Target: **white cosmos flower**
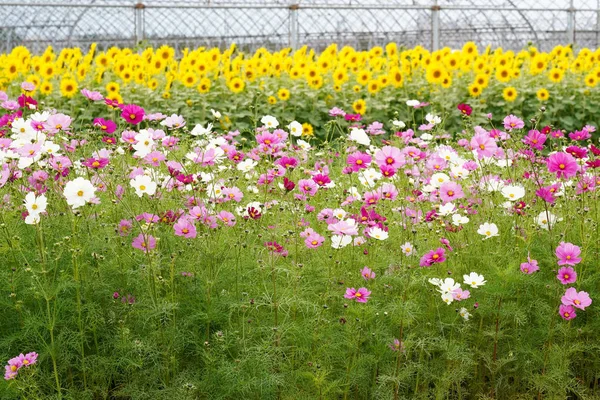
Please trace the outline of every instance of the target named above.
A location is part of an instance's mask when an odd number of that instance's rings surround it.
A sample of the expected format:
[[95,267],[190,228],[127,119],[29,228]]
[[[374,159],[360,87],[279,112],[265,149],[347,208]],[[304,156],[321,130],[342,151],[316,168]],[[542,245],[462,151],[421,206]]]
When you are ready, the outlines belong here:
[[135,189],[136,193],[141,198],[143,194],[147,194],[151,196],[155,194],[157,188],[157,184],[152,179],[152,178],[146,175],[139,175],[134,178],[130,180],[130,185]]
[[132,146],[135,151],[134,156],[136,157],[143,158],[150,153],[151,153],[154,145],[154,141],[150,132],[146,130],[142,130],[134,137],[137,142]]
[[441,294],[442,293],[451,293],[455,290],[460,288],[460,284],[456,282],[455,282],[453,278],[445,278],[441,284],[439,285]]
[[469,218],[460,214],[456,213],[458,214],[453,214],[452,219],[452,224],[456,226],[467,224],[469,222]]
[[190,133],[191,135],[196,136],[208,136],[211,132],[213,127],[213,123],[209,123],[205,129],[201,124],[199,124],[195,125],[195,126]]
[[43,194],[37,197],[36,197],[34,192],[29,192],[26,196],[24,202],[26,208],[29,214],[29,215],[33,215],[42,213],[46,211],[47,205],[47,197]]
[[393,120],[392,123],[393,126],[397,128],[402,129],[406,126],[404,122],[400,120]]
[[506,185],[508,186],[504,186],[501,190],[502,195],[508,200],[511,201],[516,201],[524,197],[525,193],[525,189],[521,186],[515,185]]
[[404,255],[409,256],[413,255],[415,252],[414,246],[409,242],[403,243],[400,247]]
[[353,128],[350,133],[348,139],[357,143],[367,146],[369,146],[371,142],[369,137],[365,131],[363,129]]
[[438,287],[438,289],[443,282],[441,279],[437,278],[431,278],[427,281],[430,283]]
[[499,233],[498,228],[495,223],[491,223],[485,222],[487,223],[482,224],[477,231],[477,233],[484,236],[484,240],[488,239],[495,236],[499,236]]
[[450,181],[450,177],[447,174],[443,173],[436,173],[431,176],[430,183],[433,187],[438,188],[444,183]]
[[270,129],[272,129],[276,128],[279,124],[279,123],[275,117],[268,115],[261,117],[261,122],[263,125],[264,126]]
[[352,236],[348,235],[333,235],[331,239],[332,242],[331,245],[334,249],[339,249],[345,247],[351,243],[352,241]]
[[406,101],[406,105],[410,107],[414,107],[420,105],[420,102],[421,101],[412,99],[413,100],[410,100]]
[[303,140],[297,140],[297,144],[302,150],[307,151],[311,149],[311,145],[307,142]]
[[347,214],[346,211],[340,208],[333,210],[333,215],[339,220],[343,220]]
[[559,218],[550,212],[543,211],[535,218],[535,222],[543,229],[548,230],[550,226],[554,226],[556,222],[562,221],[562,218]]
[[443,300],[447,305],[451,304],[454,300],[453,294],[450,292],[445,292],[441,294],[442,301]]
[[251,171],[255,168],[258,163],[258,162],[249,158],[245,159],[239,163],[238,163],[236,168],[240,171],[246,173]]
[[387,232],[382,229],[378,227],[373,227],[368,231],[369,237],[370,237],[374,239],[381,240],[381,241],[386,240],[389,236],[388,232]]
[[472,272],[468,275],[463,275],[464,283],[469,286],[473,288],[477,288],[484,285],[486,282],[483,275],[480,275],[475,272]]
[[436,115],[428,113],[425,118],[430,124],[440,124],[441,122],[442,121],[440,117]]
[[468,321],[471,316],[472,315],[468,312],[466,308],[462,307],[459,311],[459,315],[466,321]]
[[213,109],[210,110],[214,118],[219,119],[220,119],[222,115],[221,114],[220,112]]
[[288,126],[288,129],[291,135],[296,137],[300,137],[302,134],[303,129],[302,124],[296,121],[292,121]]
[[41,218],[40,215],[41,214],[29,214],[25,219],[25,223],[29,225],[35,225],[39,223]]
[[446,216],[452,214],[456,212],[456,208],[454,204],[451,202],[449,202],[439,207],[438,212],[438,214],[442,216]]
[[95,193],[96,189],[89,180],[85,179],[81,177],[79,177],[74,180],[69,182],[65,185],[63,193],[67,201],[67,204],[71,206],[74,209],[78,208],[84,205],[89,202],[95,197]]
[[358,174],[358,178],[361,183],[365,186],[369,187],[373,187],[375,185],[376,181],[380,179],[383,175],[381,173],[372,168],[369,168],[362,171]]

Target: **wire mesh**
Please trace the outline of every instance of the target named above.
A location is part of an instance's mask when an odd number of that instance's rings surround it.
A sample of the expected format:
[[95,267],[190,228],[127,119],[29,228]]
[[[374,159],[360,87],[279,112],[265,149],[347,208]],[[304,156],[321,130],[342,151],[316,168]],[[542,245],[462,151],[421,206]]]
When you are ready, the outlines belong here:
[[102,48],[113,46],[134,46],[141,42],[153,45],[169,44],[177,48],[205,46],[226,48],[233,42],[248,50],[264,47],[274,49],[305,44],[320,49],[332,42],[361,49],[393,42],[409,47],[420,44],[428,48],[441,46],[460,47],[467,41],[473,41],[482,46],[501,46],[508,49],[519,49],[530,43],[545,50],[558,44],[575,43],[582,46],[597,47],[600,39],[600,0],[323,0],[207,0],[192,2],[153,0],[128,1],[122,0],[32,0],[0,1],[0,51],[6,52],[18,45],[25,45],[34,51],[42,51],[48,44],[58,48],[74,46],[86,47],[94,41]]

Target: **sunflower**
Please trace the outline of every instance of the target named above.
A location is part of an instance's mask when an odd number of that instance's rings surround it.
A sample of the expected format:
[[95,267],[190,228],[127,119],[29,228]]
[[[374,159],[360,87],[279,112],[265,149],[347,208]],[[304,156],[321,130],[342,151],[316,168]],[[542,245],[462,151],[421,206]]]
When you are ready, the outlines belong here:
[[357,93],[359,93],[361,90],[361,86],[359,85],[354,85],[353,87],[353,91]]
[[588,74],[585,78],[585,82],[586,86],[591,87],[595,87],[598,81],[596,75],[592,74]]
[[40,89],[40,93],[43,95],[47,95],[51,94],[53,90],[53,86],[51,82],[47,81],[43,81],[39,87]]
[[42,76],[46,79],[48,79],[52,78],[57,71],[57,69],[53,63],[46,63],[40,68],[40,72]]
[[547,89],[543,88],[540,88],[536,93],[538,100],[543,101],[547,101],[549,98],[549,93]]
[[352,104],[352,107],[355,113],[363,115],[366,111],[366,107],[367,108],[365,100],[361,99],[357,100]]
[[289,100],[290,96],[290,92],[289,90],[285,88],[281,88],[277,93],[278,98],[282,101],[286,101]]
[[165,61],[169,60],[173,58],[175,53],[174,49],[169,46],[165,45],[162,45],[156,52],[157,57]]
[[427,68],[426,74],[426,78],[429,83],[434,83],[436,84],[441,83],[447,73],[441,64],[436,63],[431,65]]
[[496,69],[495,78],[500,82],[501,82],[505,83],[510,81],[512,77],[511,69],[505,66],[502,66]]
[[402,72],[397,68],[393,68],[389,73],[389,77],[392,84],[395,88],[399,88],[403,85],[404,79]]
[[471,97],[476,97],[480,96],[483,90],[483,88],[477,84],[476,83],[472,83],[468,88],[469,93]]
[[206,93],[209,92],[211,85],[211,80],[208,78],[202,78],[200,81],[199,85],[197,87],[198,92],[202,93]]
[[508,102],[514,102],[516,99],[518,94],[517,90],[513,87],[511,86],[512,87],[508,87],[503,90],[503,98]]
[[74,96],[77,92],[78,88],[78,84],[77,83],[74,79],[70,77],[66,77],[61,80],[60,85],[60,91],[62,96],[70,98]]
[[277,100],[275,96],[270,96],[267,98],[267,102],[271,105],[275,105],[277,102]]
[[367,84],[369,81],[371,77],[371,73],[370,72],[366,70],[361,70],[356,76],[356,82],[361,85],[363,86]]
[[230,80],[229,85],[228,85],[230,90],[234,93],[239,93],[243,91],[245,86],[244,82],[241,78],[237,77],[235,77]]
[[190,71],[185,73],[184,73],[182,77],[181,76],[181,81],[184,86],[188,88],[190,88],[196,85],[197,81],[197,75]]
[[114,93],[118,93],[120,90],[120,86],[117,82],[111,81],[105,87],[106,91],[110,94]]
[[379,91],[380,87],[379,82],[376,80],[370,80],[367,86],[368,90],[369,93],[373,95],[375,94]]
[[158,80],[154,78],[153,78],[148,81],[147,86],[149,89],[153,90],[153,91],[157,89],[158,85]]
[[314,135],[314,130],[313,126],[309,123],[303,123],[302,126],[302,131],[301,136],[304,137],[313,137]]

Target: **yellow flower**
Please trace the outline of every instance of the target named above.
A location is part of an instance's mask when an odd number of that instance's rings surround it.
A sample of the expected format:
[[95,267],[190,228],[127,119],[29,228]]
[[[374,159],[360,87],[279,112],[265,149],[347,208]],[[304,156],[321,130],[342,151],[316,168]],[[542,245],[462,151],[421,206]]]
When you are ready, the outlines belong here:
[[555,83],[556,83],[560,82],[563,78],[564,74],[564,72],[562,69],[558,68],[552,68],[549,73],[548,76],[551,81]]
[[379,82],[376,80],[370,80],[368,84],[368,92],[371,94],[375,94],[379,91],[380,87]]
[[592,74],[588,74],[585,78],[585,82],[586,86],[590,87],[594,87],[596,86],[598,81],[596,75]]
[[116,82],[109,82],[105,87],[106,91],[110,94],[114,93],[118,93],[120,90],[120,85]]
[[197,87],[198,92],[202,93],[206,93],[209,92],[211,85],[211,80],[208,78],[202,78],[200,81],[199,85]]
[[351,105],[354,111],[354,112],[359,114],[364,115],[366,111],[366,107],[367,108],[365,100],[361,99],[357,100]]
[[278,98],[282,101],[286,101],[289,100],[290,96],[290,92],[289,90],[285,88],[280,88],[277,94]]
[[442,82],[447,73],[441,64],[436,63],[431,65],[427,68],[426,74],[426,78],[429,83],[433,83],[437,84]]
[[245,85],[242,79],[238,77],[235,77],[230,80],[229,85],[228,85],[230,90],[234,93],[239,93],[244,90]]
[[537,98],[541,101],[545,101],[549,99],[549,93],[547,89],[543,88],[542,88],[538,90],[536,94]]
[[512,77],[511,69],[505,66],[502,66],[497,69],[495,75],[497,81],[505,83],[510,81]]
[[359,85],[354,85],[353,87],[353,91],[357,93],[361,91],[361,86]]
[[61,80],[60,85],[61,96],[70,98],[74,96],[77,92],[78,86],[77,82],[72,78],[70,77],[66,77]]
[[514,87],[510,86],[512,87],[508,87],[503,90],[503,98],[508,102],[514,102],[517,97],[518,92],[517,91]]
[[197,81],[197,75],[190,71],[186,73],[181,77],[181,81],[184,86],[188,88],[190,88],[196,85]]
[[39,87],[41,95],[47,95],[51,94],[53,90],[53,86],[51,82],[47,81],[44,81],[44,83],[43,81]]
[[148,88],[149,88],[154,91],[155,90],[157,89],[158,85],[158,80],[154,78],[153,78],[149,80],[147,84]]
[[277,103],[277,100],[275,96],[270,96],[267,98],[267,102],[271,105],[273,105]]
[[477,97],[481,95],[483,88],[477,84],[476,83],[472,83],[468,88],[469,93],[471,97]]
[[304,137],[310,137],[314,136],[314,130],[313,126],[309,123],[303,123],[302,126],[302,132],[301,136]]

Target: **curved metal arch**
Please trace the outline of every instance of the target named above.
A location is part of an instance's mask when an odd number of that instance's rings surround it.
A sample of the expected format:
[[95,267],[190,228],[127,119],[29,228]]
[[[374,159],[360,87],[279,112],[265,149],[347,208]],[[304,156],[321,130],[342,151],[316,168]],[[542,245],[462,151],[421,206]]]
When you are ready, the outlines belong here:
[[90,6],[83,8],[71,26],[67,38],[67,45],[70,46],[72,45],[72,37],[75,30],[77,26],[85,14],[89,11],[91,7],[96,1],[97,0],[91,0],[90,2]]

